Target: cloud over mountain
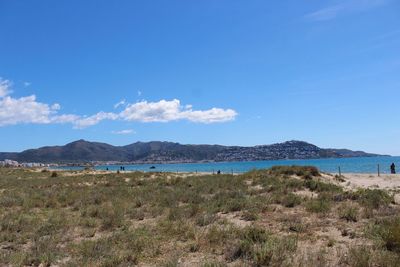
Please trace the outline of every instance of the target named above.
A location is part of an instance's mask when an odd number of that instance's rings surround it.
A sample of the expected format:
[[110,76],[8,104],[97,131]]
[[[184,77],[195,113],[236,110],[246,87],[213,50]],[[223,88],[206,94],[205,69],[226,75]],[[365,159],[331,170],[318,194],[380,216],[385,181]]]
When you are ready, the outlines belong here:
[[190,121],[204,123],[208,123],[223,122],[233,120],[237,114],[234,110],[230,109],[213,108],[209,110],[197,111],[192,109],[191,105],[183,107],[178,99],[174,99],[170,101],[164,100],[157,102],[151,102],[143,101],[133,104],[128,105],[125,110],[120,113],[120,117],[125,120],[131,121],[150,122],[166,122],[186,119]]

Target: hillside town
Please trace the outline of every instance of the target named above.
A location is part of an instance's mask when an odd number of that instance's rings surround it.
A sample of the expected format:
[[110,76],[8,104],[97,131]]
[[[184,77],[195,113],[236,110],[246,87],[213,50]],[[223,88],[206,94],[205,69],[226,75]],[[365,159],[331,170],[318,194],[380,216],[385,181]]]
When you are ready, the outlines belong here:
[[251,147],[232,147],[223,152],[218,154],[215,161],[247,161],[268,160],[291,159],[305,159],[320,158],[322,149],[321,149],[314,145],[303,142],[293,141],[289,141],[281,144],[267,145],[262,145]]
[[23,167],[27,168],[42,167],[50,167],[51,164],[35,163],[19,163],[18,161],[7,159],[3,160],[5,161],[0,161],[0,167]]

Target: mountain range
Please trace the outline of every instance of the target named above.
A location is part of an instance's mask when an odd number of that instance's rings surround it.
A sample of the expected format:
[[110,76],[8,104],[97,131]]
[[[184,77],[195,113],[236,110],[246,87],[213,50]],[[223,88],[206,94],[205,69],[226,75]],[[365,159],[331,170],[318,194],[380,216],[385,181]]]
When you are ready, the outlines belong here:
[[54,163],[77,163],[100,162],[120,162],[143,163],[161,163],[214,161],[218,162],[225,161],[247,161],[266,160],[289,159],[306,159],[329,158],[360,157],[371,157],[380,155],[368,153],[361,151],[354,151],[346,149],[324,149],[303,141],[290,141],[269,145],[261,145],[249,147],[237,146],[207,145],[187,145],[170,142],[161,142],[157,141],[149,142],[138,142],[124,146],[115,146],[104,143],[80,140],[61,146],[48,146],[35,149],[31,149],[18,153],[0,152],[0,160],[9,159],[21,162]]

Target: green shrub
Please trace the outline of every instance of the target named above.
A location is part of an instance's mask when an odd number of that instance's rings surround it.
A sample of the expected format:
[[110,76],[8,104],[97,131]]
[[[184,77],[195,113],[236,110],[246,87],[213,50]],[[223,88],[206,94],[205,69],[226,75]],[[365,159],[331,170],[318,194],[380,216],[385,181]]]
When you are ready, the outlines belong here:
[[217,211],[226,212],[231,212],[240,211],[246,208],[246,207],[248,203],[245,192],[241,191],[230,191],[226,192],[226,191],[219,192],[213,196],[211,200],[209,201],[213,204],[207,207],[208,210],[214,212],[219,212]]
[[297,248],[297,240],[292,237],[287,238],[272,238],[267,241],[259,246],[253,247],[252,255],[252,259],[255,266],[281,266],[286,262],[284,261],[288,261]]
[[365,246],[359,246],[357,247],[351,247],[349,251],[348,260],[347,258],[348,263],[350,266],[359,267],[372,266],[372,262],[373,256],[370,248]]
[[237,230],[235,227],[231,226],[218,226],[214,224],[209,227],[209,228],[206,234],[206,239],[209,244],[209,245],[213,246],[218,245],[225,245],[229,241],[234,240],[237,235]]
[[397,220],[393,220],[387,227],[388,227],[386,235],[384,235],[384,239],[386,247],[388,250],[400,253],[400,219],[398,218]]
[[201,267],[224,267],[228,265],[221,263],[217,261],[210,261],[208,262],[203,263],[202,262]]
[[378,189],[360,189],[353,194],[353,198],[357,200],[364,206],[368,208],[377,209],[383,206],[387,206],[394,201],[393,196],[389,195],[386,191]]
[[84,262],[88,262],[96,260],[105,257],[109,256],[112,252],[112,244],[109,239],[103,239],[92,241],[84,241],[75,246],[74,251],[75,256],[80,256]]
[[185,218],[184,214],[184,210],[182,208],[176,207],[171,207],[169,211],[167,217],[168,220],[173,221],[177,221],[181,220]]
[[273,175],[283,175],[287,176],[296,175],[307,179],[311,179],[313,177],[320,176],[320,172],[319,171],[316,167],[310,166],[274,166],[268,171]]
[[240,211],[245,207],[246,203],[243,199],[230,199],[226,204],[226,206],[224,210],[222,211],[227,212],[233,212]]
[[326,183],[321,181],[315,180],[306,180],[303,185],[311,191],[320,192],[335,193],[339,193],[343,191],[341,187],[338,186],[330,183]]
[[387,250],[395,252],[400,253],[400,218],[399,216],[394,218],[386,219],[377,223],[373,229],[374,234],[378,236],[383,242],[383,243]]
[[243,229],[239,235],[239,240],[230,247],[225,254],[226,258],[231,261],[240,258],[251,262],[253,266],[280,266],[291,257],[293,252],[297,249],[297,239],[292,237],[279,238],[271,235],[264,229],[259,227],[251,226]]
[[247,240],[253,243],[261,243],[267,241],[267,240],[270,235],[265,229],[260,227],[254,226],[251,226],[244,228],[243,231],[242,230],[240,237],[243,240]]
[[351,247],[347,256],[343,258],[343,263],[345,263],[349,266],[361,267],[368,266],[377,266],[394,267],[398,267],[400,262],[400,254],[391,252],[389,251],[375,248],[372,246],[363,245],[359,246]]
[[356,206],[347,204],[344,204],[339,207],[339,217],[342,219],[344,219],[350,222],[357,222],[358,214],[358,209]]
[[206,213],[204,214],[200,214],[196,219],[196,225],[201,226],[206,226],[211,224],[216,220],[216,216],[214,214]]
[[329,212],[331,208],[331,201],[327,198],[320,197],[318,198],[309,200],[306,204],[306,209],[311,212],[318,213],[322,213],[324,214]]
[[298,233],[302,233],[306,231],[307,225],[303,223],[299,220],[297,221],[293,221],[289,223],[288,228],[289,231]]
[[258,218],[258,216],[256,212],[254,211],[245,211],[242,216],[241,218],[244,220],[249,221],[256,221]]
[[286,207],[291,208],[296,206],[302,203],[302,198],[292,193],[290,193],[283,197],[283,198],[281,202],[283,203],[280,203]]
[[285,179],[282,181],[280,182],[284,183],[284,187],[291,190],[298,189],[298,190],[303,189],[303,181],[295,178],[288,178],[290,179]]

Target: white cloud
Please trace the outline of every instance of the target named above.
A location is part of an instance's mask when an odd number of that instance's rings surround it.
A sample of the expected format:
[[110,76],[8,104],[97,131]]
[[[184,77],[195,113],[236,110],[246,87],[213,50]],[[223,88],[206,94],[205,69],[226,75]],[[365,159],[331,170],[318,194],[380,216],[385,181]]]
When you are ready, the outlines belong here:
[[142,93],[139,89],[137,92],[138,97],[139,96],[143,95],[142,94]]
[[131,134],[135,134],[136,132],[134,130],[130,129],[125,129],[127,130],[116,131],[112,131],[113,134],[124,135]]
[[51,105],[44,103],[38,102],[35,95],[18,98],[14,98],[9,96],[12,92],[10,88],[12,83],[8,80],[4,80],[0,78],[0,126],[12,125],[30,123],[38,124],[61,123],[71,123],[79,118],[79,116],[67,114],[61,115],[57,115],[57,111],[61,109],[61,106],[57,103]]
[[[213,108],[206,110],[193,110],[192,105],[182,105],[178,99],[169,100],[161,100],[157,102],[152,102],[142,101],[132,104],[128,104],[124,99],[115,105],[116,108],[122,105],[126,105],[125,109],[119,113],[107,112],[102,111],[90,116],[83,116],[72,114],[60,114],[61,107],[59,103],[50,104],[38,102],[35,95],[18,98],[11,97],[11,81],[0,79],[0,126],[12,125],[29,123],[38,124],[63,123],[68,123],[72,124],[74,128],[80,129],[95,125],[104,120],[119,120],[143,122],[165,122],[181,120],[186,120],[199,123],[213,123],[224,122],[234,120],[237,115],[236,111],[229,109]],[[118,134],[123,134],[134,133],[130,129],[118,132]]]
[[180,111],[180,100],[175,99],[171,101],[162,100],[158,102],[151,102],[143,101],[128,105],[126,109],[120,113],[121,118],[130,121],[153,122],[164,122],[171,121],[179,119],[178,115]]
[[80,129],[95,125],[104,120],[116,120],[118,117],[118,115],[114,113],[111,113],[103,112],[102,111],[94,115],[87,117],[81,118],[73,122],[74,126],[74,128],[76,128]]
[[77,115],[71,114],[63,114],[61,115],[56,115],[52,117],[51,118],[51,122],[54,123],[74,123],[80,119],[81,117]]
[[390,2],[390,0],[346,0],[338,4],[327,7],[321,9],[305,15],[305,18],[315,21],[326,21],[334,19],[339,16],[344,14],[360,12],[377,7],[384,5]]
[[194,122],[203,123],[212,123],[225,122],[234,120],[237,115],[237,112],[231,109],[226,109],[226,110],[218,108],[211,108],[213,109],[202,111],[195,111],[191,110],[185,111],[181,113],[182,118],[187,119]]
[[131,121],[150,122],[166,122],[186,119],[190,121],[202,123],[208,123],[223,122],[233,120],[237,115],[236,111],[229,109],[214,108],[207,110],[193,111],[191,105],[182,106],[179,100],[175,99],[170,101],[164,100],[157,102],[151,102],[143,101],[128,105],[126,109],[120,113],[120,117],[125,120]]
[[57,103],[56,103],[52,105],[51,108],[53,110],[60,110],[61,108],[61,106]]
[[114,105],[115,110],[116,109],[121,106],[124,106],[126,104],[126,100],[124,99]]
[[35,95],[25,97],[17,98],[13,98],[9,96],[0,99],[0,126],[23,124],[29,123],[38,124],[61,123],[73,123],[81,118],[76,115],[69,114],[57,115],[57,111],[62,107],[58,104],[49,105],[45,103],[38,102]]
[[28,87],[32,84],[31,83],[26,81],[24,82],[23,83],[24,87]]
[[11,88],[10,90],[11,84],[12,83],[8,80],[3,80],[0,76],[0,98],[2,98],[6,96],[11,93]]
[[32,96],[24,97],[16,99],[7,96],[0,100],[0,126],[9,125],[13,125],[23,123],[50,123],[51,121],[50,117],[54,112],[49,105],[42,103],[36,101],[36,98],[33,94]]

